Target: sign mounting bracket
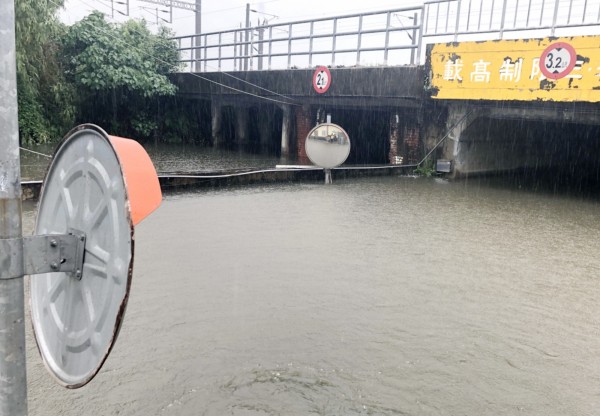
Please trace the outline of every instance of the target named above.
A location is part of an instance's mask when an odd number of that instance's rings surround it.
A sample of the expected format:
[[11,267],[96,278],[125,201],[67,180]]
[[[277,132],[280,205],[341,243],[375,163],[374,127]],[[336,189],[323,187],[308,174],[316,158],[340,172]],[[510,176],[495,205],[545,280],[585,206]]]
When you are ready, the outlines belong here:
[[[12,279],[19,278],[25,275],[32,275],[56,272],[64,272],[79,280],[81,279],[85,248],[86,237],[84,233],[70,229],[68,234],[53,234],[29,236],[18,238],[0,239],[0,262],[3,266],[0,270],[0,279]],[[18,253],[22,247],[23,259],[21,264],[14,262],[14,253]]]

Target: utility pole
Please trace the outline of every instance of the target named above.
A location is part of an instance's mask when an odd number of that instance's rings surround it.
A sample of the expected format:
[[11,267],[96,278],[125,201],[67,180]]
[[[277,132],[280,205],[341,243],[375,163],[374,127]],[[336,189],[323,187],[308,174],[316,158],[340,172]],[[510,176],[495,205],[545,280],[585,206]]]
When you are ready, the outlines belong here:
[[22,238],[21,201],[21,182],[20,177],[16,69],[15,25],[14,0],[0,1],[0,84],[0,161],[0,240],[6,240],[9,244],[17,242],[9,252],[0,251],[0,334],[0,416],[27,416],[27,392],[25,342],[24,286],[23,276],[11,278],[11,269],[17,269],[22,275],[23,269],[23,244],[18,244]]

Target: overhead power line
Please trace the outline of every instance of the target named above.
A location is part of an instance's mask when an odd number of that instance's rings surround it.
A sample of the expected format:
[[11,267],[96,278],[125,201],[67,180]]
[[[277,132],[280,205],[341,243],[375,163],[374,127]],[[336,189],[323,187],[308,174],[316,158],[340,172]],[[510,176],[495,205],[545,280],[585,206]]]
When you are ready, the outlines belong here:
[[171,7],[183,9],[190,10],[197,13],[197,8],[195,3],[190,3],[177,0],[141,0],[139,1],[150,3],[166,6],[167,7]]
[[[280,100],[249,92],[207,78],[195,73],[191,73],[193,76],[218,86],[244,94],[268,101],[284,104],[293,105],[300,105],[293,102]],[[167,64],[169,63],[150,53],[143,50],[115,36],[111,33],[98,28],[97,29],[98,31],[120,42],[129,48],[137,50],[155,61]],[[225,72],[221,71],[221,73],[254,87],[268,92],[285,99],[295,101],[292,97],[288,97],[239,78]],[[83,5],[91,6],[83,0],[79,0]],[[49,0],[51,3],[56,4],[53,0]]]

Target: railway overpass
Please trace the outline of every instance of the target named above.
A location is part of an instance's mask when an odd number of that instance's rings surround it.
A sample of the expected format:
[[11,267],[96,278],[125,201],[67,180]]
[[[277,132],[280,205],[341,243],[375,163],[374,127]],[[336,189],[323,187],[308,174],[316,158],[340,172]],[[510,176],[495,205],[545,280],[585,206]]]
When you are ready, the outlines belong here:
[[577,163],[593,163],[599,152],[600,36],[600,4],[570,0],[500,0],[493,2],[474,0],[426,1],[422,6],[324,18],[181,37],[177,38],[185,71],[172,75],[182,98],[205,101],[213,144],[251,146],[305,159],[304,140],[310,128],[328,117],[348,130],[353,142],[352,163],[415,164],[430,152],[432,158],[450,161],[454,175],[503,171],[525,167],[562,167]]

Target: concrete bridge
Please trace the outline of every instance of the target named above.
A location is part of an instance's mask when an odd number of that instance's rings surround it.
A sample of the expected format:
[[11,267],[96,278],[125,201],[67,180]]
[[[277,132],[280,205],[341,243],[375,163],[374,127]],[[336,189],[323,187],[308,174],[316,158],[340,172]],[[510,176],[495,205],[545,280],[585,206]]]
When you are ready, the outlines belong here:
[[[531,167],[552,168],[595,163],[600,151],[600,107],[600,38],[592,34],[600,32],[600,6],[590,0],[428,0],[420,6],[251,27],[177,38],[185,71],[173,76],[182,98],[204,101],[206,124],[210,122],[213,144],[249,146],[305,160],[304,140],[310,128],[329,117],[348,131],[354,147],[348,163],[373,164],[416,164],[429,154],[433,160],[450,161],[454,176]],[[321,85],[321,74],[328,79]]]

